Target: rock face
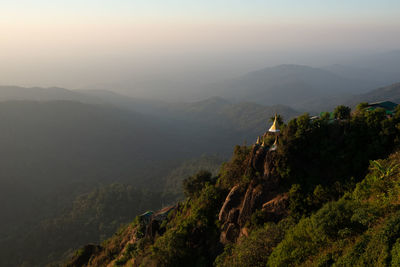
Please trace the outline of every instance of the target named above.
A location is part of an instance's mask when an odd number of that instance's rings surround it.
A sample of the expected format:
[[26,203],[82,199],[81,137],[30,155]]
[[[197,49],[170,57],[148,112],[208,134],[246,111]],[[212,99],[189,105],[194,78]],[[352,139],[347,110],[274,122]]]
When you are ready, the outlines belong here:
[[219,220],[222,221],[226,221],[227,217],[230,217],[227,215],[231,212],[232,208],[236,207],[239,203],[240,205],[241,198],[241,194],[240,189],[238,185],[237,185],[233,187],[226,198],[226,199],[219,213]]
[[285,193],[275,197],[275,198],[267,202],[262,205],[262,209],[268,216],[273,221],[278,221],[282,218],[288,215],[287,210],[288,212],[289,199],[288,195],[289,194]]
[[250,220],[252,214],[257,210],[262,210],[270,221],[275,221],[287,215],[288,196],[284,194],[280,194],[280,179],[276,167],[276,152],[267,150],[266,148],[259,145],[254,145],[250,157],[249,165],[245,173],[251,173],[254,178],[246,188],[236,184],[230,191],[219,213],[219,219],[222,223],[222,231],[220,241],[223,243],[235,242],[239,236],[245,231],[246,222]]

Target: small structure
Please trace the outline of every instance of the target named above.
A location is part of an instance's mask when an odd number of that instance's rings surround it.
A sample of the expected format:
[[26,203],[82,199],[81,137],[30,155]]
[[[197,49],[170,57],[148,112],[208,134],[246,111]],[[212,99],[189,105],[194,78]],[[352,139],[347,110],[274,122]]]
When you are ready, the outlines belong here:
[[157,221],[162,221],[168,218],[168,214],[172,212],[172,211],[176,209],[176,206],[168,206],[170,207],[166,207],[160,210],[155,214],[154,215],[153,219]]
[[259,136],[258,137],[256,143],[256,145],[260,145],[261,144],[261,140]]
[[277,114],[275,114],[275,118],[272,126],[270,127],[269,132],[274,133],[279,133],[280,131],[279,127],[277,123]]
[[276,135],[275,141],[272,146],[271,145],[270,151],[275,151],[277,148],[278,142],[277,144],[278,138]]
[[275,114],[274,122],[273,123],[269,130],[269,132],[274,134],[275,136],[275,141],[273,145],[271,146],[270,151],[275,151],[277,149],[278,141],[278,136],[280,132],[279,126],[277,120],[277,114]]
[[140,222],[144,223],[146,225],[150,222],[154,213],[153,211],[146,211],[146,212],[140,215],[139,216]]
[[385,109],[387,115],[393,115],[394,112],[395,114],[395,110],[398,105],[398,104],[395,103],[390,101],[383,101],[379,102],[371,103],[365,108],[370,111],[373,110],[375,110],[377,108],[381,108]]
[[278,136],[280,132],[279,126],[278,123],[278,117],[276,113],[274,119],[274,120],[272,125],[267,132],[264,133],[264,135],[258,137],[256,143],[256,145],[261,145],[262,147],[266,147],[266,145],[265,140],[267,136],[271,134],[275,136],[275,141],[273,145],[270,149],[271,151],[276,150],[278,142]]

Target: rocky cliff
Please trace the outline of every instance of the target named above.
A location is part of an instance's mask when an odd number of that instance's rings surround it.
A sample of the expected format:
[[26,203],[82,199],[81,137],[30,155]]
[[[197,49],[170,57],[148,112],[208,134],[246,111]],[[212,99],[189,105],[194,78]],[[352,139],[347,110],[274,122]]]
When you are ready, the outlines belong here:
[[287,214],[287,210],[288,198],[280,184],[281,179],[275,167],[275,162],[278,158],[275,151],[269,151],[266,147],[259,145],[254,145],[251,151],[248,165],[245,173],[253,178],[247,186],[243,186],[239,184],[235,185],[230,191],[224,202],[219,214],[218,218],[222,225],[221,232],[221,242],[225,244],[230,242],[234,242],[242,235],[246,235],[246,223],[250,220],[252,215],[255,211],[260,210],[266,215],[266,220],[271,221],[278,221]]
[[[217,206],[219,211],[216,218],[220,225],[218,233],[221,244],[235,243],[240,236],[248,234],[247,225],[253,213],[258,210],[267,216],[266,220],[277,221],[287,215],[287,208],[288,198],[280,184],[281,179],[275,167],[275,162],[278,158],[275,151],[269,151],[266,147],[259,145],[253,145],[245,161],[246,165],[242,173],[250,178],[249,183],[239,183],[233,186],[227,194],[221,193],[223,198]],[[168,207],[156,212],[149,212],[137,217],[135,223],[128,226],[115,236],[102,245],[88,245],[78,251],[71,261],[67,265],[68,267],[77,266],[111,266],[123,263],[132,266],[138,266],[143,263],[143,255],[137,257],[126,262],[124,257],[132,251],[149,244],[154,244],[157,239],[165,233],[167,229],[166,225],[180,216],[179,213],[192,213],[183,203],[175,206]],[[194,227],[193,233],[200,232],[200,228]],[[146,264],[157,264],[149,259]]]

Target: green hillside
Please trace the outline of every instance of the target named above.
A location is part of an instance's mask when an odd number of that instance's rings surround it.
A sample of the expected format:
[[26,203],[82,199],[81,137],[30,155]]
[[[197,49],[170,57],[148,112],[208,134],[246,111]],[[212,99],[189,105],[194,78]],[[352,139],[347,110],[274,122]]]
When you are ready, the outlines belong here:
[[[117,214],[107,213],[111,217],[118,216],[112,220],[103,220],[101,227],[90,228],[90,234],[80,235],[73,232],[81,228],[76,225],[80,219],[76,216],[65,219],[75,200],[82,195],[88,194],[101,185],[106,187],[113,183],[128,184],[133,185],[138,191],[157,192],[155,198],[146,208],[157,209],[176,199],[181,199],[183,194],[180,185],[183,179],[204,168],[209,168],[217,171],[222,161],[228,158],[234,144],[256,139],[256,130],[248,131],[249,128],[262,129],[266,127],[264,117],[273,115],[274,109],[248,103],[242,109],[239,104],[220,105],[224,112],[215,117],[214,121],[200,120],[207,108],[193,114],[187,110],[179,113],[182,117],[170,113],[154,110],[152,115],[105,104],[92,104],[69,101],[51,101],[52,96],[44,101],[8,101],[0,102],[0,123],[2,127],[0,134],[0,205],[0,236],[1,258],[7,260],[7,265],[15,265],[24,261],[43,264],[58,259],[65,253],[88,242],[99,242],[116,230],[120,224],[127,223],[143,210],[135,207],[124,217]],[[236,109],[247,116],[241,118],[237,118],[224,111]],[[20,97],[35,96],[35,92],[23,89]],[[206,102],[189,104],[194,107],[211,106]],[[283,114],[294,114],[291,109],[283,107]],[[135,203],[121,203],[122,210]],[[62,246],[55,245],[60,239],[64,239]],[[228,122],[221,125],[214,123],[218,120]],[[49,234],[47,235],[43,224],[48,225]],[[36,244],[34,252],[29,250],[32,244]],[[45,97],[47,91],[38,89]],[[70,96],[75,94],[59,89]],[[56,91],[54,98],[60,97]]]
[[8,232],[6,238],[0,241],[0,249],[1,253],[0,266],[44,266],[49,263],[55,263],[88,242],[100,242],[114,233],[122,225],[134,219],[136,215],[150,209],[155,209],[166,203],[172,203],[174,195],[170,195],[147,191],[125,184],[114,183],[106,186],[97,186],[88,193],[79,194],[71,203],[64,203],[61,210],[53,211],[45,218],[37,220],[31,220],[30,224],[17,228],[12,232]]
[[364,265],[371,262],[382,266],[397,265],[397,240],[400,236],[397,208],[399,195],[397,183],[400,178],[398,170],[399,158],[397,151],[400,138],[400,110],[392,117],[387,117],[384,109],[367,110],[360,106],[351,116],[347,108],[339,107],[334,112],[336,119],[332,120],[328,115],[311,119],[307,113],[282,125],[277,149],[270,149],[274,138],[266,136],[265,145],[237,146],[231,160],[223,165],[217,177],[203,171],[186,179],[183,184],[186,199],[176,205],[152,214],[137,217],[134,222],[121,229],[115,236],[98,246],[91,245],[83,248],[69,261],[68,266],[156,266],[311,266],[345,266]]

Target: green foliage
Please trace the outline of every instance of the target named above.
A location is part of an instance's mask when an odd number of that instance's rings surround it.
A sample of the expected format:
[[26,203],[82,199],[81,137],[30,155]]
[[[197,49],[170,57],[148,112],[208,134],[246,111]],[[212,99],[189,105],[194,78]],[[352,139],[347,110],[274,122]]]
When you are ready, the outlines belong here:
[[391,253],[390,253],[392,258],[391,261],[391,266],[400,266],[400,238],[398,238],[392,248]]
[[192,176],[202,170],[207,170],[211,172],[214,177],[218,174],[221,165],[223,161],[220,157],[216,156],[208,156],[204,155],[199,158],[191,159],[184,162],[179,166],[171,171],[165,179],[166,180],[165,184],[164,191],[173,193],[179,196],[179,200],[183,199],[182,184],[183,180],[188,177]]
[[225,248],[225,251],[216,259],[215,264],[217,266],[253,266],[255,267],[260,266],[265,266],[269,256],[274,248],[283,238],[284,233],[283,228],[275,224],[271,223],[257,229],[253,230],[248,237],[243,237],[239,240],[237,245]]
[[322,121],[323,121],[325,122],[330,120],[331,118],[331,113],[329,112],[323,112],[320,117]]
[[280,266],[297,265],[302,263],[312,256],[318,254],[321,250],[326,248],[333,243],[339,241],[343,238],[349,238],[367,229],[370,221],[360,220],[359,213],[367,213],[370,217],[375,211],[370,209],[368,205],[364,205],[350,200],[342,199],[340,201],[327,204],[312,217],[302,219],[295,227],[287,232],[285,238],[277,247],[271,255],[268,262],[270,266]]
[[[397,266],[399,261],[400,220],[398,183],[400,185],[400,175],[397,169],[397,165],[400,161],[400,153],[396,153],[385,160],[371,161],[369,173],[363,181],[358,184],[353,192],[345,195],[338,201],[328,203],[310,217],[301,219],[297,225],[286,232],[284,239],[276,246],[268,260],[268,266],[295,266],[299,265],[314,266],[324,266],[328,265],[343,266]],[[314,191],[314,195],[325,195],[324,190],[318,186]],[[300,191],[299,186],[294,186],[290,192],[295,195]]]
[[267,222],[268,216],[262,209],[257,209],[259,210],[254,211],[252,215],[251,216],[251,224],[252,228],[257,227],[259,227],[263,225],[266,220]]
[[338,119],[344,120],[345,119],[349,119],[350,117],[351,112],[351,108],[350,108],[346,106],[341,105],[336,107],[333,113],[335,118]]
[[[336,199],[355,186],[364,177],[370,160],[385,157],[392,152],[395,146],[399,141],[400,131],[400,112],[392,118],[388,118],[384,110],[378,109],[354,113],[351,117],[349,108],[339,106],[336,110],[342,119],[331,121],[327,115],[312,121],[307,113],[288,122],[287,126],[282,129],[279,139],[280,140],[274,164],[288,191],[292,188],[290,203],[292,214],[299,218],[304,215],[309,215],[320,207],[327,201]],[[293,188],[296,184],[300,188]]]
[[363,102],[359,103],[356,107],[356,112],[364,112],[365,110],[369,105],[367,102]]
[[[251,221],[248,225],[249,237],[242,236],[237,243],[228,245],[215,261],[215,266],[285,266],[308,265],[325,266],[335,264],[349,266],[366,264],[374,259],[377,265],[387,263],[397,258],[390,256],[391,251],[396,252],[397,226],[394,203],[397,203],[400,194],[398,183],[398,156],[394,155],[389,160],[381,161],[375,158],[387,156],[392,150],[399,132],[397,126],[400,122],[400,118],[387,118],[382,110],[362,111],[350,116],[350,109],[346,107],[337,107],[335,115],[339,120],[332,121],[327,116],[311,121],[309,114],[305,114],[290,121],[282,130],[280,137],[280,144],[273,158],[276,169],[283,180],[282,187],[288,190],[290,217],[277,224],[270,223],[263,225],[268,219],[261,210],[256,210],[251,217]],[[186,181],[190,198],[186,203],[168,224],[166,233],[156,240],[152,248],[153,256],[161,266],[208,265],[216,256],[219,233],[218,225],[215,221],[224,195],[233,186],[238,184],[245,188],[252,179],[259,179],[263,174],[250,172],[248,167],[251,156],[251,148],[237,146],[231,160],[223,165],[216,186],[209,182],[210,176],[192,177]],[[355,185],[365,174],[371,158],[369,173],[362,182]],[[394,233],[388,233],[389,228],[394,229]],[[216,199],[221,199],[219,205]]]
[[220,177],[218,181],[218,187],[226,190],[230,190],[234,185],[239,184],[247,183],[248,180],[243,181],[248,164],[250,152],[250,148],[246,146],[235,146],[234,152],[232,157],[229,162],[223,164],[221,168]]
[[[98,186],[88,193],[79,195],[74,201],[71,206],[61,212],[62,213],[54,218],[41,221],[41,223],[33,228],[27,235],[23,237],[21,247],[25,253],[24,257],[31,265],[35,265],[36,260],[45,258],[55,260],[69,250],[78,248],[87,243],[98,243],[113,235],[117,231],[117,235],[123,233],[126,229],[125,225],[135,218],[135,216],[147,210],[159,208],[163,202],[167,203],[171,200],[159,193],[146,191],[136,188],[131,185],[114,183],[109,185],[102,186]],[[13,251],[18,251],[16,247],[11,247]],[[0,242],[0,248],[4,245]],[[50,250],[53,254],[49,255]]]
[[203,188],[207,183],[211,183],[212,181],[212,174],[209,172],[204,170],[199,172],[193,176],[186,178],[183,182],[183,190],[186,197],[193,197],[197,195]]
[[400,157],[399,153],[394,153],[389,159],[385,160],[381,160],[371,161],[370,172],[362,182],[358,184],[353,194],[356,199],[364,200],[371,198],[376,200],[377,204],[384,208],[392,203],[392,202],[397,200],[400,193],[400,188],[399,171],[398,167]]
[[[267,155],[268,174],[258,173],[254,165],[255,153],[265,153],[256,147],[237,146],[231,160],[222,166],[217,182],[206,172],[201,172],[183,181],[187,197],[162,225],[166,231],[146,246],[139,242],[118,258],[120,265],[132,257],[143,258],[142,264],[152,262],[158,266],[209,266],[213,264],[219,266],[359,266],[371,265],[380,266],[396,265],[399,259],[400,217],[400,175],[398,170],[400,155],[396,153],[384,160],[377,159],[386,157],[396,146],[400,128],[400,113],[389,119],[382,110],[358,110],[350,117],[350,110],[339,106],[336,111],[337,121],[324,117],[311,120],[308,113],[288,122],[280,134],[278,149]],[[218,215],[227,193],[236,184],[243,193],[250,183],[260,189],[271,177],[279,179],[278,191],[289,195],[289,216],[277,223],[269,223],[269,215],[261,210],[262,199],[247,221],[238,242],[221,247],[219,242],[221,231]]]
[[218,244],[219,235],[218,226],[216,223],[217,217],[216,211],[219,210],[223,196],[216,187],[206,183],[196,198],[189,199],[182,209],[178,211],[174,218],[167,224],[167,229],[163,236],[158,238],[152,247],[152,254],[154,259],[158,262],[158,266],[206,266],[211,264],[219,251]]
[[[284,125],[284,118],[279,114],[277,114],[276,117],[277,121],[277,125],[280,127]],[[273,116],[269,118],[269,122],[271,122],[271,123],[275,121],[275,116]]]
[[396,262],[396,242],[400,236],[400,213],[398,212],[389,215],[381,224],[368,230],[358,239],[356,243],[351,246],[349,250],[345,251],[344,255],[336,260],[339,266],[364,266],[368,265],[377,266],[389,266],[392,257],[390,253],[394,253],[394,258]]

